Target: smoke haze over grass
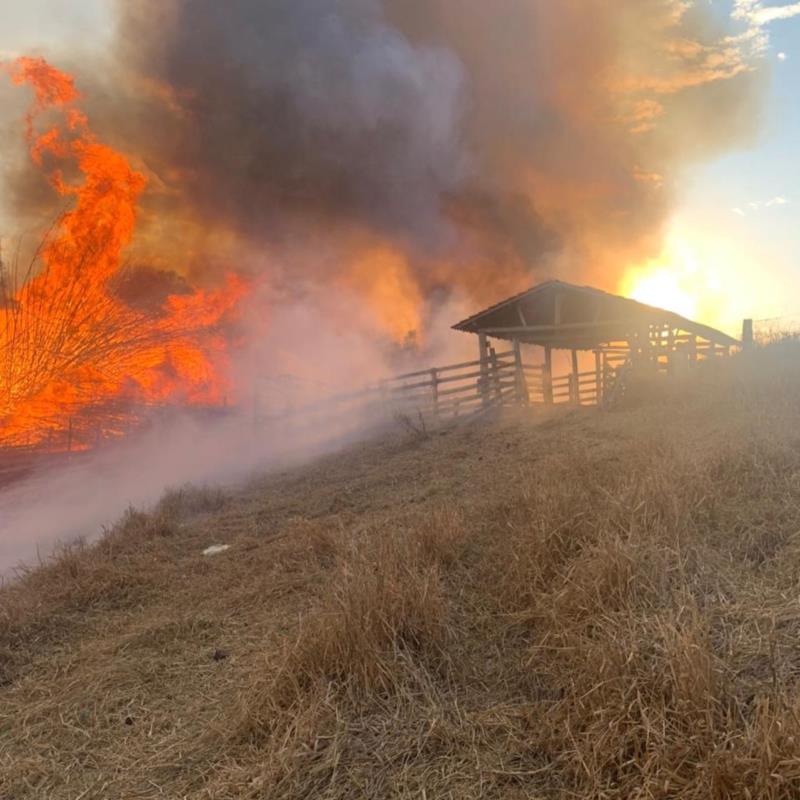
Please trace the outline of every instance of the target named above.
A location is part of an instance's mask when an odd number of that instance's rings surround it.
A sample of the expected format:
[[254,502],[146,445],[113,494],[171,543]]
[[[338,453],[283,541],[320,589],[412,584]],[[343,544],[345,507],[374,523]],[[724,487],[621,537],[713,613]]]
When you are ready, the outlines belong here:
[[[790,341],[698,370],[623,414],[586,411],[515,415],[425,438],[396,433],[222,493],[197,490],[171,492],[148,513],[130,512],[94,548],[70,547],[49,565],[0,590],[0,699],[5,713],[20,724],[0,726],[0,795],[65,799],[102,784],[116,794],[230,798],[387,796],[529,797],[628,798],[632,796],[790,800],[797,795],[797,675],[798,453],[798,344]],[[229,548],[210,557],[202,554],[215,543]]]

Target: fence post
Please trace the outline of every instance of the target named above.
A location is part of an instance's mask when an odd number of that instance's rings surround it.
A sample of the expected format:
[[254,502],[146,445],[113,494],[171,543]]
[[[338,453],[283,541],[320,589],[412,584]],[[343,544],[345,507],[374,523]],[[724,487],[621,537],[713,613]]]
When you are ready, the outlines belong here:
[[691,366],[697,362],[697,338],[695,335],[691,335],[689,341],[689,362]]
[[754,342],[754,336],[753,319],[743,319],[742,338],[742,346],[744,350],[748,350],[752,349]]
[[580,405],[580,393],[579,370],[577,350],[571,350],[572,372],[570,378],[570,399],[573,404]]
[[543,395],[544,403],[548,405],[553,405],[554,399],[553,395],[552,376],[552,349],[549,345],[544,347],[545,362],[542,376],[543,384]]
[[434,416],[438,421],[439,417],[439,391],[438,386],[439,382],[438,377],[438,370],[434,368],[431,369],[432,395],[434,407]]
[[480,362],[480,376],[478,382],[479,393],[481,394],[482,404],[485,408],[489,403],[489,366],[487,348],[487,337],[485,333],[478,333],[479,342]]
[[494,391],[495,399],[502,404],[502,395],[501,376],[495,349],[493,346],[490,350],[491,375],[492,387]]
[[521,350],[521,345],[518,339],[513,339],[516,370],[516,384],[517,402],[521,405],[528,405],[530,401],[526,378],[524,373]]
[[674,366],[676,353],[674,329],[671,325],[668,332],[668,350],[666,370],[668,374],[672,375],[675,371]]
[[595,369],[596,391],[595,402],[596,400],[596,405],[600,406],[602,402],[603,390],[603,374],[601,354],[600,350],[595,350]]
[[385,408],[388,402],[389,398],[389,393],[387,385],[387,381],[385,379],[381,379],[378,385],[379,401],[382,407]]

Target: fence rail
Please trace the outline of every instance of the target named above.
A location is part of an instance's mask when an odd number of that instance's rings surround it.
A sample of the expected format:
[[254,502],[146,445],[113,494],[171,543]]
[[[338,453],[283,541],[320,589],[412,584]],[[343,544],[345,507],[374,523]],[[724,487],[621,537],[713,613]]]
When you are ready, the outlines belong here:
[[[513,350],[499,353],[489,346],[482,359],[418,370],[390,377],[354,392],[323,397],[319,401],[275,414],[263,414],[256,408],[254,416],[257,421],[276,421],[305,428],[346,425],[348,421],[358,428],[371,419],[377,422],[392,416],[412,417],[424,425],[448,420],[469,418],[504,405],[555,405],[594,406],[616,401],[621,395],[631,367],[632,351],[624,348],[612,346],[594,351],[594,369],[578,370],[577,354],[573,358],[573,368],[568,374],[552,375],[550,361],[540,364],[528,363],[522,357],[520,348],[516,345]],[[703,362],[728,354],[728,348],[694,340],[691,347],[677,347],[679,337],[673,337],[669,347],[655,343],[649,351],[648,362],[655,372],[672,372],[683,368],[684,364]]]
[[325,397],[316,402],[273,414],[263,414],[256,408],[254,418],[258,423],[281,422],[303,430],[329,425],[338,419],[343,425],[348,417],[363,425],[365,419],[383,420],[393,415],[410,418],[425,425],[451,420],[471,418],[502,406],[544,404],[596,404],[601,393],[596,382],[604,378],[597,370],[549,378],[544,364],[525,363],[517,351],[497,352],[490,348],[486,358],[415,371],[391,377],[357,391]]

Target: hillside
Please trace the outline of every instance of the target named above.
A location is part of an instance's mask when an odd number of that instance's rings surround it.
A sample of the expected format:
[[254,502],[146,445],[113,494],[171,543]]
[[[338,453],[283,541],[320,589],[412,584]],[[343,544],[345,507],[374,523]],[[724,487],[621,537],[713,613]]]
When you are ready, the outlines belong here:
[[[259,478],[237,490],[190,489],[169,493],[152,513],[129,512],[97,547],[75,547],[0,592],[0,797],[5,798],[429,798],[794,798],[800,793],[800,351],[789,342],[716,369],[618,411],[522,412],[424,435],[403,429],[300,468]],[[230,544],[226,552],[204,557],[205,547]]]

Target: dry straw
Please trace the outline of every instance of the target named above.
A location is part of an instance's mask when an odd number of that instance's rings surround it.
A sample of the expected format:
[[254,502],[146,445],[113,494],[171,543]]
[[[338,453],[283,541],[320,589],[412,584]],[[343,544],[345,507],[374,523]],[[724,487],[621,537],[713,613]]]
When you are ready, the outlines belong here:
[[[5,588],[0,596],[0,796],[17,798],[504,798],[794,798],[800,796],[800,593],[800,406],[800,350],[784,344],[742,358],[625,412],[572,411],[511,416],[422,439],[404,432],[287,474],[268,477],[230,496],[199,489],[172,493],[150,514],[131,512],[96,548],[75,547]],[[201,553],[217,542],[231,547],[211,559]]]

